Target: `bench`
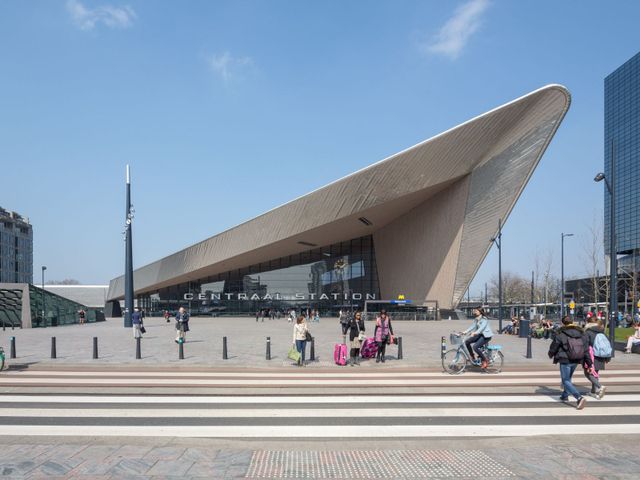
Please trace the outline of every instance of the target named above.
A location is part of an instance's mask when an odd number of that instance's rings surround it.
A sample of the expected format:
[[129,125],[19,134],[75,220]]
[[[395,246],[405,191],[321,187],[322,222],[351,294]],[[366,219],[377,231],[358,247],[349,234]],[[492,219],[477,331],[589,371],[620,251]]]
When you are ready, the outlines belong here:
[[[615,350],[620,351],[624,351],[626,348],[626,344],[627,342],[616,341],[614,346]],[[640,354],[640,344],[634,344],[632,347],[632,353],[635,353]]]

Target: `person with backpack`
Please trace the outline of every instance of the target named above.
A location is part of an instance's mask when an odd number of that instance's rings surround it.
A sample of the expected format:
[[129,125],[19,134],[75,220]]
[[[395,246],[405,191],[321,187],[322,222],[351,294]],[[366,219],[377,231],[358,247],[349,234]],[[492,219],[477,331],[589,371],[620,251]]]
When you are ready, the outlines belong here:
[[588,354],[589,348],[588,339],[580,327],[574,324],[569,316],[567,315],[562,318],[562,326],[554,337],[549,349],[548,356],[553,359],[553,364],[559,364],[561,378],[563,390],[559,399],[563,402],[567,402],[569,394],[573,396],[577,402],[576,408],[581,411],[585,406],[586,400],[571,382],[572,377],[578,364],[586,363],[591,368],[593,364]]
[[384,364],[385,360],[386,346],[390,341],[391,336],[393,336],[393,330],[390,319],[385,309],[382,309],[376,320],[376,325],[374,335],[378,348],[376,356],[376,363],[383,362]]
[[605,368],[605,364],[610,360],[612,352],[610,343],[604,332],[602,322],[593,317],[589,317],[585,329],[589,344],[589,355],[592,361],[592,366],[590,369],[585,363],[584,368],[584,374],[591,384],[591,393],[595,398],[600,399],[604,398],[606,387],[601,385],[599,372]]

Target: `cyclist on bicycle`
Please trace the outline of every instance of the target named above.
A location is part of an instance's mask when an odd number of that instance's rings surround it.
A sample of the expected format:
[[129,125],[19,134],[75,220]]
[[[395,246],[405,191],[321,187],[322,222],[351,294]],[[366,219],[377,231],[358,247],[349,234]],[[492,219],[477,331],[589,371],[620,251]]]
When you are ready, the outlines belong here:
[[[480,365],[482,369],[486,369],[489,362],[485,355],[481,349],[484,345],[488,344],[492,337],[492,331],[489,325],[488,320],[485,316],[485,310],[481,307],[477,307],[473,310],[474,320],[471,326],[466,330],[460,333],[463,335],[471,334],[465,342],[465,344],[468,350],[473,363],[476,365]],[[474,351],[482,361],[475,359]]]

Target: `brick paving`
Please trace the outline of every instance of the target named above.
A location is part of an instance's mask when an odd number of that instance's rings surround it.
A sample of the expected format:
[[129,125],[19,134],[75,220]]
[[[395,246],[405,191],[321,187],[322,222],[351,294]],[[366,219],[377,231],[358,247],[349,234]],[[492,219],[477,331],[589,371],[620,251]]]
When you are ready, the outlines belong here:
[[[147,331],[142,340],[142,360],[135,360],[135,343],[131,329],[124,329],[122,319],[112,319],[96,324],[74,325],[53,328],[0,331],[0,343],[9,353],[9,337],[16,336],[17,360],[8,360],[9,364],[69,365],[75,364],[106,365],[120,364],[135,365],[149,365],[173,367],[179,365],[193,366],[271,368],[290,364],[286,356],[292,340],[292,326],[285,318],[255,323],[255,317],[194,317],[191,321],[191,330],[184,348],[184,359],[179,361],[173,322],[167,323],[162,318],[149,318],[144,322]],[[449,337],[449,332],[465,329],[472,321],[443,320],[426,322],[402,321],[393,322],[395,333],[403,338],[403,360],[394,362],[398,347],[390,346],[386,349],[390,360],[383,365],[365,361],[363,367],[387,368],[419,366],[440,367],[441,336]],[[549,340],[532,339],[533,359],[526,359],[526,339],[508,335],[494,335],[493,343],[502,345],[507,365],[551,364],[547,356]],[[337,318],[324,318],[318,323],[311,323],[310,327],[315,339],[316,362],[311,367],[333,367],[333,345],[343,339]],[[615,360],[616,365],[640,365],[640,355],[625,355],[618,353]],[[99,359],[92,360],[92,339],[95,335],[99,340]],[[222,336],[228,337],[228,360],[222,360]],[[265,360],[266,337],[271,337],[272,361]],[[50,359],[51,336],[56,336],[57,359]],[[367,322],[367,335],[373,335],[373,322]],[[491,321],[493,329],[497,331],[497,321]],[[310,353],[307,345],[307,359]]]
[[[204,479],[278,478],[345,479],[473,478],[500,479],[637,479],[640,474],[640,436],[616,436],[594,437],[570,444],[564,437],[544,437],[524,439],[511,439],[404,441],[388,441],[320,442],[272,443],[265,439],[260,446],[248,444],[229,449],[214,440],[207,441],[169,440],[167,444],[150,445],[148,438],[139,445],[110,444],[107,440],[96,439],[92,442],[67,440],[57,445],[51,445],[43,439],[17,440],[0,439],[0,478],[15,479],[59,478],[72,479]],[[461,472],[469,472],[466,478]],[[260,460],[269,461],[261,465]]]

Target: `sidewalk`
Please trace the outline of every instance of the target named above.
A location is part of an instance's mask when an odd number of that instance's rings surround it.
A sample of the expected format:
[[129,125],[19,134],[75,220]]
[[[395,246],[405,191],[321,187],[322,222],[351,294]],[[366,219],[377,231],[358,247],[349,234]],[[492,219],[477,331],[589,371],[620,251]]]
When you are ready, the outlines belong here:
[[[132,329],[123,328],[123,318],[113,318],[101,323],[38,329],[9,330],[0,333],[1,343],[5,350],[8,364],[69,365],[89,364],[93,366],[121,365],[186,366],[266,368],[289,367],[292,363],[285,357],[292,342],[292,326],[285,318],[255,323],[255,318],[225,317],[193,317],[190,322],[190,330],[184,348],[184,360],[178,360],[178,348],[175,342],[174,320],[167,324],[162,318],[149,318],[145,320],[146,333],[141,342],[142,360],[135,360],[135,342]],[[449,338],[449,332],[465,329],[471,321],[444,320],[427,322],[397,321],[393,323],[395,334],[403,338],[403,360],[396,360],[397,346],[387,346],[387,363],[378,365],[373,361],[363,361],[362,369],[387,369],[411,367],[440,368],[441,337]],[[491,343],[502,345],[505,358],[505,367],[551,366],[547,353],[550,340],[532,339],[532,359],[526,359],[526,339],[515,336],[495,334]],[[309,364],[308,368],[341,368],[334,365],[332,355],[334,343],[342,341],[340,326],[336,318],[326,318],[317,323],[311,323],[310,328],[315,340],[316,361]],[[625,355],[618,352],[613,362],[616,366],[640,365],[640,355]],[[17,359],[9,359],[10,336],[16,336]],[[99,340],[99,359],[92,360],[92,339],[95,335]],[[228,337],[228,360],[222,360],[222,336]],[[266,336],[271,338],[271,361],[265,360]],[[50,358],[52,336],[56,337],[57,356],[55,360]],[[367,335],[373,335],[374,322],[367,322]],[[497,332],[497,321],[492,321],[492,328]],[[311,345],[307,344],[307,359]]]
[[263,439],[253,441],[202,439],[65,438],[62,444],[58,438],[40,437],[10,437],[0,440],[0,473],[4,478],[59,479],[117,479],[121,478],[154,479],[179,478],[184,479],[209,478],[222,479],[253,478],[382,479],[437,478],[534,479],[636,479],[640,470],[640,436],[615,435],[580,440],[579,444],[567,444],[567,437],[499,438],[476,440],[459,439],[422,441],[402,440],[350,440],[346,446],[343,442],[303,440],[293,442],[271,441]]

